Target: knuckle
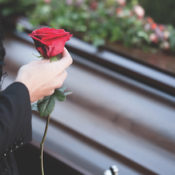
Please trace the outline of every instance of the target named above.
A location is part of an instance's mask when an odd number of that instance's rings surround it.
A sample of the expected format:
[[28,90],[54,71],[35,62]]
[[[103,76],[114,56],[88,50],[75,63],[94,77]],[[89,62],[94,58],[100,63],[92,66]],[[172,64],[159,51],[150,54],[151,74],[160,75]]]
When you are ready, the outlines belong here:
[[70,64],[74,63],[73,62],[73,60],[71,56],[69,56],[70,58]]
[[59,87],[61,87],[63,85],[63,81],[60,81],[59,83]]
[[48,93],[48,95],[52,95],[54,92],[54,90],[50,90]]
[[73,60],[71,56],[69,54],[67,57],[67,61],[70,66],[73,62]]
[[58,83],[57,81],[56,88],[62,87],[61,86],[63,85],[63,81],[59,81]]
[[66,77],[67,77],[68,74],[66,70],[64,73],[65,78]]

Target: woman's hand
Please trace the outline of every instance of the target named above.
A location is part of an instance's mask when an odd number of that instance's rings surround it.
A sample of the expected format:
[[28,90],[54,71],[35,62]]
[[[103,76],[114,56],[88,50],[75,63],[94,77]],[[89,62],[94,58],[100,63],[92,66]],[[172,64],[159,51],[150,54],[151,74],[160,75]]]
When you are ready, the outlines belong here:
[[16,80],[17,81],[22,83],[25,84],[29,91],[30,97],[30,101],[33,102],[43,98],[44,96],[48,96],[54,93],[54,90],[61,87],[63,83],[67,76],[66,68],[67,68],[71,65],[73,61],[72,58],[66,49],[64,49],[63,56],[59,61],[50,62],[50,60],[46,60],[34,61],[21,67],[18,72]]

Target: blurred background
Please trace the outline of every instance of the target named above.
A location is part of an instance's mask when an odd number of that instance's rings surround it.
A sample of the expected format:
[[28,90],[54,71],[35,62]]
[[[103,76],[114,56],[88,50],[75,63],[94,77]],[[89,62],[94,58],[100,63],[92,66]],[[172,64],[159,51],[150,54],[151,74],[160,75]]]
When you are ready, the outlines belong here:
[[[30,2],[25,0],[1,0],[1,15],[4,19],[5,22],[9,21],[13,23],[18,16],[25,16],[30,22],[33,28],[37,28],[41,25],[47,25],[51,27],[68,29],[70,31],[77,37],[98,47],[105,47],[121,54],[123,54],[146,63],[151,64],[168,72],[174,73],[175,67],[173,55],[174,55],[175,41],[175,36],[174,23],[175,13],[173,10],[174,4],[174,0],[167,0],[166,3],[162,0],[149,1],[143,0],[138,1],[136,0],[121,0],[119,1],[115,0],[101,1],[89,0],[91,1],[81,0],[77,1],[73,0],[62,1],[54,0],[31,0]],[[22,30],[28,27],[18,24],[17,26],[18,30]]]
[[[46,142],[45,151],[47,157],[48,174],[55,170],[65,175],[82,174],[102,175],[112,165],[117,165],[120,174],[129,175],[143,174],[147,175],[157,174],[175,175],[175,73],[175,0],[106,0],[102,1],[96,0],[0,0],[0,23],[1,33],[4,33],[4,44],[6,51],[6,56],[4,69],[8,74],[3,83],[4,88],[13,81],[20,66],[38,58],[32,40],[26,35],[36,28],[46,26],[57,28],[62,28],[72,33],[73,37],[66,45],[74,60],[74,64],[68,69],[69,75],[65,84],[73,93],[64,103],[58,103],[53,113]],[[33,136],[32,149],[28,147],[29,151],[38,147],[40,141],[43,134],[45,120],[40,118],[34,111],[33,116]],[[31,157],[28,161],[37,164],[39,156],[36,150],[36,156],[32,157],[32,153],[26,156]],[[26,173],[23,167],[22,174],[38,174],[32,167]],[[26,152],[22,150],[19,160],[19,164],[27,169],[21,161],[21,157],[25,158]]]

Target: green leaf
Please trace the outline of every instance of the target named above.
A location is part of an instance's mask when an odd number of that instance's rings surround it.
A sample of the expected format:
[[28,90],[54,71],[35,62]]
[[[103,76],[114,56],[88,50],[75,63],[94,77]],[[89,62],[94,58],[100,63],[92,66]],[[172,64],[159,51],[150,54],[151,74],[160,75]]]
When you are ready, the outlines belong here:
[[54,94],[57,100],[60,101],[65,101],[66,97],[66,95],[65,95],[63,90],[57,89],[56,89]]
[[172,51],[175,51],[175,29],[171,29],[170,32],[170,44]]
[[93,45],[97,47],[101,46],[105,44],[105,40],[101,38],[95,37],[93,39]]
[[66,96],[70,95],[71,94],[73,93],[69,91],[66,91],[65,93],[66,87],[62,87],[58,89],[56,89],[54,94],[57,100],[60,101],[65,101],[66,100]]
[[56,89],[58,90],[64,93],[64,92],[66,89],[66,87],[65,86],[61,86],[63,87]]
[[121,39],[122,33],[121,29],[117,26],[118,27],[114,27],[112,30],[111,35],[112,33],[110,40],[112,42],[116,41],[120,39]]
[[72,94],[72,92],[70,91],[68,91],[63,93],[65,94],[63,95],[67,96]]
[[142,38],[146,41],[149,42],[149,37],[147,33],[143,31],[138,31],[137,36],[138,34],[138,37]]
[[54,95],[49,96],[46,97],[42,100],[38,101],[37,105],[38,107],[39,112],[41,117],[45,117],[50,115],[54,108],[55,104],[55,100]]

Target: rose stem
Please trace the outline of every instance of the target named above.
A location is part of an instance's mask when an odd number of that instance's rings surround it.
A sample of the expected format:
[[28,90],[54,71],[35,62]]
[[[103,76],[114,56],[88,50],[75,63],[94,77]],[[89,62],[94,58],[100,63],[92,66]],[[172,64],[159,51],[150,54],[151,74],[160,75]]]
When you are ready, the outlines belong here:
[[46,137],[49,123],[50,119],[50,115],[46,117],[48,118],[47,119],[44,133],[42,140],[40,144],[40,148],[41,152],[40,154],[41,164],[41,171],[42,175],[44,175],[44,171],[43,160],[43,152],[44,144]]

